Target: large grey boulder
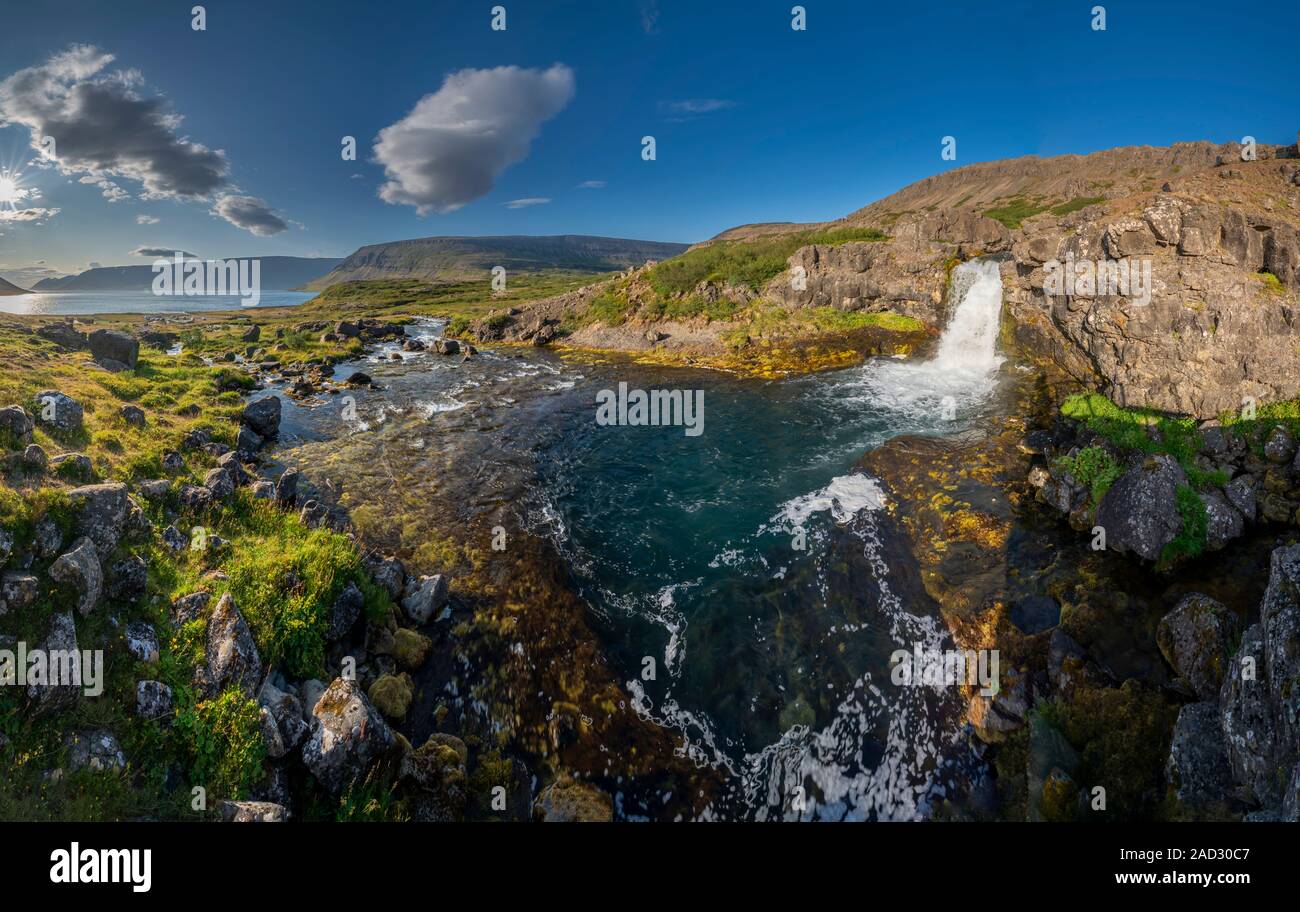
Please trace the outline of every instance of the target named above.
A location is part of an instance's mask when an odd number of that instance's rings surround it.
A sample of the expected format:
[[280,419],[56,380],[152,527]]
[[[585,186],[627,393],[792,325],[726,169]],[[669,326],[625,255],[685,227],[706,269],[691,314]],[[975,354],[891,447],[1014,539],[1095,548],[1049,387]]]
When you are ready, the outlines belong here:
[[209,617],[204,665],[196,672],[196,683],[205,695],[212,697],[231,685],[237,686],[250,698],[256,694],[261,683],[262,663],[251,631],[230,593],[225,593]]
[[1231,654],[1231,644],[1237,631],[1237,619],[1224,605],[1205,595],[1193,593],[1186,596],[1160,621],[1157,631],[1157,643],[1166,660],[1190,686],[1200,700],[1214,700],[1218,696]]
[[1163,550],[1181,531],[1182,519],[1177,507],[1177,489],[1187,484],[1186,475],[1176,461],[1167,455],[1153,457],[1130,469],[1113,484],[1102,499],[1097,511],[1096,523],[1105,530],[1107,548],[1123,553],[1133,553],[1147,560],[1158,560]]
[[321,784],[333,794],[338,794],[350,783],[363,776],[370,767],[394,748],[396,740],[384,717],[371,703],[355,680],[340,677],[335,679],[320,697],[313,709],[312,732],[302,750],[303,762]]
[[1176,722],[1166,766],[1166,778],[1179,800],[1192,805],[1201,805],[1225,800],[1230,787],[1229,771],[1217,705],[1212,702],[1200,702],[1183,706]]
[[94,359],[100,362],[113,361],[123,365],[130,370],[135,370],[138,364],[139,346],[138,340],[128,334],[114,330],[101,329],[90,332],[87,338]]
[[1245,526],[1245,518],[1228,500],[1224,495],[1214,491],[1207,491],[1200,494],[1206,510],[1207,523],[1206,538],[1206,550],[1212,551],[1221,550],[1227,543],[1243,534]]
[[103,571],[94,543],[86,536],[76,541],[71,549],[59,557],[51,566],[49,572],[52,579],[59,584],[73,588],[78,593],[77,611],[83,617],[88,615],[98,604],[103,592]]
[[1264,643],[1261,624],[1254,624],[1245,631],[1238,652],[1228,663],[1219,697],[1221,723],[1228,761],[1234,781],[1242,785],[1255,800],[1266,806],[1275,803],[1278,793],[1275,771],[1277,736],[1265,666]]
[[1246,521],[1253,522],[1257,516],[1257,501],[1255,481],[1251,475],[1241,475],[1224,486],[1224,494],[1231,505],[1243,516]]
[[279,397],[272,395],[254,401],[246,405],[241,415],[241,421],[262,438],[270,438],[278,435],[281,418],[282,404]]
[[81,430],[83,422],[83,409],[79,402],[63,393],[56,390],[43,390],[36,395],[37,413],[37,421],[61,431]]
[[80,487],[69,490],[68,497],[75,510],[75,525],[77,534],[88,537],[93,541],[101,559],[106,559],[116,547],[122,537],[128,516],[129,499],[126,484],[113,482]]

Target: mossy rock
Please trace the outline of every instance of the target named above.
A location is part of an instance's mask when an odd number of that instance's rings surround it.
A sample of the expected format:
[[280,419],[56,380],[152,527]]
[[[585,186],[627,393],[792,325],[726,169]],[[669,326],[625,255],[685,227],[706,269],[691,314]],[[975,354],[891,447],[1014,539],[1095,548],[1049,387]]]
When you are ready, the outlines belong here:
[[432,647],[432,640],[414,630],[401,627],[393,637],[392,655],[403,669],[414,671],[424,663]]
[[380,677],[371,685],[368,695],[371,701],[386,718],[398,722],[404,721],[414,695],[414,685],[409,675],[404,672],[396,676],[387,674]]

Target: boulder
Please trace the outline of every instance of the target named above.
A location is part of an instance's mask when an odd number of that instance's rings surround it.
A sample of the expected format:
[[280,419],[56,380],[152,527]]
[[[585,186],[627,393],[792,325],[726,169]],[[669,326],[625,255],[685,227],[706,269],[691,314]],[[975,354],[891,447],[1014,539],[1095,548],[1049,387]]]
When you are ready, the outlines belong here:
[[1278,796],[1274,759],[1277,747],[1277,735],[1265,665],[1264,642],[1261,624],[1254,624],[1244,632],[1238,653],[1229,661],[1219,696],[1220,718],[1228,762],[1233,780],[1243,786],[1254,800],[1266,806],[1275,803]]
[[171,620],[174,627],[180,627],[201,617],[209,604],[211,599],[211,594],[204,589],[178,598],[172,602],[170,614]]
[[251,461],[253,456],[261,449],[265,442],[263,437],[246,425],[241,425],[236,442],[236,450]]
[[125,637],[128,651],[141,661],[150,664],[156,664],[159,659],[159,642],[155,631],[152,625],[144,621],[132,621],[126,626]]
[[1105,529],[1107,548],[1123,553],[1133,553],[1147,560],[1158,560],[1164,549],[1182,530],[1182,521],[1177,504],[1177,489],[1187,484],[1186,474],[1172,457],[1161,455],[1148,459],[1124,473],[1104,495],[1097,509],[1096,523]]
[[7,529],[0,527],[0,567],[4,566],[12,554],[16,542],[14,533]]
[[86,454],[76,453],[65,453],[53,457],[49,462],[52,469],[64,480],[85,482],[93,480],[95,475],[91,459]]
[[102,329],[91,332],[87,337],[93,358],[99,362],[113,361],[124,365],[126,369],[135,370],[138,364],[139,341],[132,336],[115,330]]
[[7,434],[11,442],[20,446],[29,443],[35,422],[25,409],[17,405],[12,405],[0,409],[0,434]]
[[340,677],[335,679],[322,694],[312,710],[312,731],[302,750],[303,763],[325,789],[337,795],[351,783],[365,774],[371,766],[392,751],[396,744],[396,739],[380,712],[374,707],[355,680]]
[[396,722],[403,722],[414,696],[414,684],[409,675],[404,672],[397,675],[385,674],[376,679],[371,686],[368,694],[372,703],[388,718]]
[[250,697],[257,693],[261,683],[262,665],[251,631],[230,594],[226,593],[214,609],[208,623],[205,663],[196,674],[196,683],[205,696],[214,696],[230,685],[236,685]]
[[386,592],[394,602],[400,601],[404,593],[406,575],[404,567],[400,560],[392,557],[386,558],[373,557],[367,561],[367,567],[371,575],[373,582]]
[[1287,429],[1280,425],[1274,428],[1266,440],[1263,450],[1265,458],[1270,462],[1276,464],[1285,464],[1291,462],[1296,456],[1296,443]]
[[137,694],[136,712],[138,716],[146,720],[163,721],[170,720],[174,704],[173,693],[170,687],[162,682],[154,680],[144,680],[137,683]]
[[1242,475],[1228,482],[1223,488],[1224,494],[1228,501],[1243,517],[1246,522],[1254,522],[1257,516],[1257,506],[1255,482],[1251,475]]
[[128,497],[126,485],[119,483],[106,483],[75,488],[67,493],[75,511],[75,526],[77,534],[88,537],[93,541],[101,557],[106,558],[113,552],[121,538],[128,515]]
[[264,801],[242,801],[222,800],[219,805],[219,811],[222,821],[228,823],[285,823],[290,817],[288,810],[281,804]]
[[598,822],[604,823],[613,821],[613,803],[609,796],[593,785],[566,777],[563,777],[542,790],[534,804],[534,816],[538,821],[569,823]]
[[1006,668],[1001,671],[1001,680],[997,693],[988,695],[978,692],[971,699],[968,709],[969,720],[979,738],[988,744],[1003,740],[1006,736],[1024,725],[1029,711],[1028,675],[1021,674],[1016,668]]
[[415,671],[424,663],[432,647],[432,640],[416,631],[406,628],[400,628],[393,634],[393,643],[392,654],[400,667],[409,671]]
[[1269,580],[1260,608],[1260,621],[1263,637],[1266,671],[1279,734],[1279,748],[1292,757],[1300,755],[1300,672],[1300,544],[1275,549],[1271,554]]
[[105,728],[91,731],[71,733],[64,741],[68,751],[68,766],[71,771],[86,770],[120,772],[126,768],[126,758],[115,736]]
[[294,750],[308,734],[309,726],[305,720],[302,704],[295,694],[279,689],[269,679],[262,687],[258,700],[261,707],[262,728],[268,755],[271,759],[279,759]]
[[18,571],[6,571],[0,578],[0,617],[11,611],[22,611],[34,604],[40,596],[40,583],[37,577],[29,573]]
[[275,493],[276,502],[281,508],[288,509],[294,508],[297,502],[300,473],[298,469],[287,469],[276,482]]
[[213,502],[223,502],[227,500],[233,495],[236,486],[230,472],[226,468],[216,467],[209,470],[204,476],[203,487],[210,491]]
[[467,781],[466,768],[468,749],[460,739],[448,734],[433,733],[420,748],[408,751],[403,757],[400,769],[401,782],[412,798],[412,816],[418,822],[450,822],[462,819],[467,801]]
[[83,537],[74,542],[73,547],[58,558],[50,567],[50,576],[59,584],[73,588],[78,593],[77,610],[82,617],[87,616],[98,604],[103,592],[103,570],[94,544],[88,537]]
[[334,642],[346,636],[360,616],[365,604],[365,596],[353,582],[349,582],[335,600],[331,610],[329,628],[326,635],[327,642]]
[[1206,549],[1212,551],[1221,550],[1227,543],[1243,534],[1245,526],[1245,517],[1228,500],[1225,496],[1215,491],[1207,491],[1200,494],[1206,509],[1207,522],[1206,539]]
[[[75,705],[84,693],[81,684],[70,684],[28,683],[27,694],[35,715],[54,713]],[[70,611],[53,614],[47,635],[39,647],[48,656],[60,655],[65,657],[72,656],[76,660],[79,656],[74,618]]]
[[114,563],[109,570],[106,591],[109,598],[118,601],[133,603],[139,602],[146,594],[148,579],[148,567],[143,558],[137,555],[132,555]]
[[1200,700],[1207,701],[1217,699],[1228,665],[1231,647],[1237,633],[1237,618],[1224,605],[1205,595],[1193,593],[1182,598],[1174,608],[1161,619],[1157,631],[1157,642],[1162,654],[1182,679],[1186,681]]
[[146,415],[143,410],[136,406],[132,405],[125,405],[120,409],[119,414],[123,421],[129,426],[140,428],[144,428],[147,423]]
[[431,618],[446,605],[448,597],[448,585],[444,576],[439,574],[432,576],[424,576],[407,584],[402,602],[403,609],[412,622],[418,625],[428,623]]
[[281,418],[282,402],[278,396],[270,395],[248,403],[241,414],[241,422],[249,427],[262,438],[272,438],[278,435]]
[[43,424],[64,432],[82,429],[84,415],[82,406],[74,399],[56,390],[44,390],[35,395],[38,408],[36,420]]
[[47,468],[49,461],[46,451],[39,445],[34,443],[28,445],[23,452],[22,461],[25,468],[31,472],[42,472]]
[[87,348],[87,339],[85,335],[74,328],[70,322],[58,322],[44,325],[36,330],[37,335],[49,340],[62,347],[71,350],[79,350]]
[[1207,701],[1183,706],[1176,722],[1166,764],[1166,778],[1178,799],[1191,806],[1199,806],[1223,801],[1229,789],[1229,771],[1217,705]]

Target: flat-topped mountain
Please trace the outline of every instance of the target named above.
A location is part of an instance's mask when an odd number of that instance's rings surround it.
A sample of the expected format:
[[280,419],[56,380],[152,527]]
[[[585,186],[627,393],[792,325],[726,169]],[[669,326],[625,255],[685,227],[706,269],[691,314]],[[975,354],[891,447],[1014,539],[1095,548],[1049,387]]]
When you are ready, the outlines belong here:
[[480,277],[499,265],[510,271],[536,272],[549,271],[612,272],[675,256],[688,248],[685,244],[577,235],[545,236],[430,237],[370,245],[361,248],[341,262],[332,272],[311,282],[308,288],[321,289],[338,282],[403,278],[446,281]]
[[[149,291],[154,278],[152,264],[140,265],[97,267],[76,275],[44,279],[34,285],[33,290],[39,292],[142,291]],[[297,288],[322,276],[342,262],[340,258],[311,258],[284,256],[255,257],[260,263],[260,281],[264,290],[287,290]]]

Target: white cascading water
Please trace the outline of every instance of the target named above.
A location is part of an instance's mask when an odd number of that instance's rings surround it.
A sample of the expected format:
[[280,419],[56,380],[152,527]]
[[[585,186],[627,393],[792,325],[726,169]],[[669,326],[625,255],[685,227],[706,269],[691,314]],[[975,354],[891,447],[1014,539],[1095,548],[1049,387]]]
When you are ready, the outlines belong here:
[[958,411],[983,400],[992,391],[996,370],[1003,360],[996,350],[1003,287],[997,261],[981,258],[961,264],[953,272],[951,298],[957,302],[932,358],[921,362],[876,359],[848,374],[831,393],[877,413],[890,413],[904,425],[930,425],[946,405],[955,405]]

